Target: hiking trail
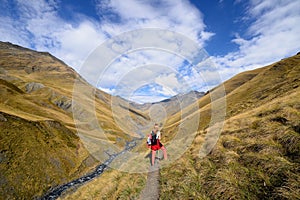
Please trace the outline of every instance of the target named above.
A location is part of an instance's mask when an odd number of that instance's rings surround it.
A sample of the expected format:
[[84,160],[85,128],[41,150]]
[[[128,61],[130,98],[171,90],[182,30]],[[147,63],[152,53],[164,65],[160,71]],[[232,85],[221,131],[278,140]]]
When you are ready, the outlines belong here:
[[150,166],[147,178],[146,184],[143,190],[141,191],[139,199],[142,200],[155,200],[159,199],[159,172],[160,166],[157,158],[154,166]]

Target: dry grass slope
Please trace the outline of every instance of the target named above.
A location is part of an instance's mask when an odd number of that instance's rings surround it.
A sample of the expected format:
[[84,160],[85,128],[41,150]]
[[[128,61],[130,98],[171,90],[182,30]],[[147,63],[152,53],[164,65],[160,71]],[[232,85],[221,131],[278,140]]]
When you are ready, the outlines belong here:
[[82,186],[73,191],[69,191],[58,199],[74,200],[103,199],[107,200],[114,199],[137,199],[144,186],[146,182],[146,174],[139,174],[141,173],[133,174],[129,173],[111,169],[98,178],[93,180]]
[[48,189],[79,176],[80,174],[85,173],[88,168],[92,167],[95,162],[92,157],[90,163],[85,161],[89,156],[80,144],[79,138],[75,134],[60,123],[52,120],[42,121],[30,121],[4,113],[0,113],[1,118],[0,125],[1,126],[0,137],[1,141],[0,146],[1,151],[0,154],[1,182],[0,193],[3,199],[31,198],[35,196],[41,196]]
[[[161,199],[300,199],[300,189],[299,185],[300,179],[300,128],[300,54],[277,62],[272,65],[253,71],[242,73],[224,83],[227,93],[227,115],[222,133],[216,145],[211,153],[203,159],[198,158],[200,149],[205,139],[207,116],[204,112],[209,113],[209,97],[199,99],[201,116],[205,116],[200,123],[200,127],[193,144],[185,154],[177,161],[161,171]],[[165,127],[165,132],[171,132],[176,130],[176,124],[180,123],[178,114],[168,120],[169,126]]]
[[[86,101],[81,104],[95,100],[97,123],[101,124],[109,141],[122,148],[126,142],[132,139],[133,132],[123,132],[116,123],[110,106],[111,96],[94,88],[90,85],[72,69],[59,60],[47,53],[37,52],[8,43],[0,43],[0,149],[0,167],[1,171],[0,192],[0,199],[18,199],[22,198],[29,199],[43,194],[50,188],[69,181],[85,173],[96,165],[98,161],[93,158],[77,135],[72,110],[72,100],[73,90],[75,79],[79,82],[81,87],[94,92],[91,94],[83,94]],[[134,117],[137,123],[142,123],[147,117],[141,112],[132,109],[130,115]],[[120,109],[117,117],[124,118],[126,115],[127,107]],[[89,124],[82,124],[88,128],[82,134],[89,134]],[[85,105],[78,105],[80,112]],[[126,128],[130,131],[131,127],[125,123]]]
[[[162,169],[160,182],[161,188],[160,199],[299,199],[300,166],[299,162],[300,142],[300,54],[265,67],[242,73],[225,82],[226,98],[227,103],[225,124],[218,142],[211,153],[203,159],[198,158],[199,152],[204,142],[211,115],[211,93],[219,89],[215,88],[196,102],[198,109],[193,105],[185,107],[186,118],[181,119],[181,113],[175,113],[168,118],[162,131],[164,136],[163,144],[168,144],[174,137],[182,121],[187,121],[200,112],[201,119],[195,138],[191,146],[180,159]],[[50,188],[79,176],[95,166],[96,161],[88,152],[76,134],[71,106],[74,81],[78,79],[83,90],[91,88],[80,76],[62,62],[48,54],[36,52],[6,43],[0,43],[0,170],[0,199],[11,199],[30,198],[41,195]],[[97,121],[101,125],[111,142],[121,147],[134,136],[134,132],[121,131],[115,120],[120,120],[126,131],[135,129],[125,120],[129,117],[142,126],[149,118],[149,111],[141,106],[141,110],[120,98],[113,98],[100,90],[94,90],[94,95],[83,93],[88,102],[95,99]],[[138,197],[146,182],[146,173],[131,174],[110,169],[100,177],[64,195],[62,199],[132,199]],[[143,142],[135,151],[148,154]],[[118,106],[116,110],[117,114],[112,112],[110,105],[112,99]],[[83,133],[88,135],[89,131]]]

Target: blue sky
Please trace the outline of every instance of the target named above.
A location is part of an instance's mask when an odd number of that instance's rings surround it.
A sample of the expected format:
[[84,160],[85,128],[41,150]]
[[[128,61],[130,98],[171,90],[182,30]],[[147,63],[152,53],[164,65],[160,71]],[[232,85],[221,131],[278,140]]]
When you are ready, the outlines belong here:
[[[188,63],[184,58],[158,50],[154,51],[142,50],[124,55],[113,61],[104,78],[94,85],[109,93],[122,96],[138,102],[157,101],[170,96],[193,89],[205,91],[219,83],[216,79],[226,80],[239,72],[263,66],[295,54],[300,50],[300,0],[251,0],[247,1],[235,0],[155,0],[151,1],[143,0],[37,0],[33,1],[23,0],[0,0],[0,40],[9,42],[40,51],[48,51],[81,73],[85,62],[93,51],[107,40],[125,32],[146,28],[157,28],[169,30],[182,34],[196,43],[201,48],[205,49],[211,62],[215,66],[211,69],[205,68],[200,69]],[[88,72],[83,72],[88,82],[90,78]],[[126,91],[125,86],[132,89]],[[125,76],[129,80],[124,80]]]

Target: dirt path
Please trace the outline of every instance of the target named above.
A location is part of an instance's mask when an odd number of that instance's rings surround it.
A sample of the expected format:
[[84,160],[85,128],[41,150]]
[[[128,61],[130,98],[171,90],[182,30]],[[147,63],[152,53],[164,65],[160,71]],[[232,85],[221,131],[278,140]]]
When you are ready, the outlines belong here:
[[155,165],[150,167],[149,170],[146,185],[144,189],[142,191],[139,198],[141,200],[155,200],[159,199],[159,164],[157,161]]

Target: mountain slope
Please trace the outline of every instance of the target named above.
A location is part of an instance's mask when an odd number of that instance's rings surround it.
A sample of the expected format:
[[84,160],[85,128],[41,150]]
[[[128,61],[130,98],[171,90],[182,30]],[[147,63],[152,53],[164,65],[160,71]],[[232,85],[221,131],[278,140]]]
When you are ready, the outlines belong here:
[[[0,167],[1,171],[0,196],[5,199],[24,198],[29,199],[43,194],[51,188],[71,180],[87,172],[96,165],[99,161],[95,159],[88,147],[88,143],[82,139],[82,135],[90,141],[99,141],[99,137],[104,137],[106,143],[113,144],[122,149],[127,141],[136,136],[135,129],[128,123],[124,123],[121,129],[115,118],[126,118],[128,107],[119,107],[118,116],[114,116],[110,103],[113,98],[118,105],[122,100],[117,97],[113,97],[91,86],[72,69],[59,60],[47,53],[34,51],[8,43],[0,42],[0,139]],[[80,87],[92,92],[91,94],[82,93],[83,101],[74,103],[72,99],[75,80]],[[144,123],[147,118],[143,113],[131,108],[131,115],[136,117],[136,123]],[[88,102],[95,102],[96,119],[92,122],[84,120],[95,111],[86,109]],[[101,135],[90,135],[93,131],[97,133],[98,123],[105,132]],[[98,144],[97,151],[103,151],[107,148]],[[74,114],[77,114],[77,121],[74,121]],[[80,132],[77,134],[76,125]],[[103,156],[101,161],[107,158]]]
[[[300,178],[299,174],[300,166],[299,162],[300,144],[300,99],[300,54],[265,67],[239,74],[223,83],[227,93],[226,100],[227,105],[225,122],[220,138],[210,154],[203,158],[199,158],[199,153],[205,142],[209,142],[208,127],[211,117],[210,113],[211,103],[210,94],[221,87],[215,88],[198,100],[199,109],[195,111],[193,105],[186,107],[184,112],[191,114],[182,120],[181,113],[177,113],[168,118],[163,130],[163,142],[167,147],[169,156],[172,160],[173,152],[168,149],[169,143],[178,142],[173,139],[182,121],[192,119],[196,112],[200,112],[201,119],[198,130],[192,144],[179,159],[162,168],[160,176],[160,199],[298,199],[300,191],[299,184]],[[109,186],[105,187],[106,180],[97,179],[80,188],[75,192],[62,199],[97,198],[105,196],[105,198],[135,198],[142,189],[137,182],[141,181],[141,176],[135,175],[133,180],[128,179],[129,175],[123,175],[124,182],[120,183],[119,179],[111,179]]]
[[[203,148],[203,144],[209,141],[209,136],[206,136],[210,113],[210,103],[207,96],[202,98],[198,102],[201,107],[199,111],[202,117],[197,135],[191,147],[179,160],[162,170],[161,175],[161,198],[180,199],[196,198],[201,199],[295,199],[299,198],[300,189],[298,183],[300,179],[299,171],[300,167],[299,161],[300,145],[300,123],[300,54],[289,58],[285,59],[266,67],[252,71],[240,74],[225,82],[226,98],[227,109],[225,123],[220,137],[212,152],[204,158],[199,158],[199,151]],[[167,125],[164,130],[167,133],[172,133],[180,123],[178,113],[168,120]]]
[[189,92],[184,94],[178,94],[168,99],[163,100],[159,102],[149,103],[139,104],[132,102],[131,105],[136,108],[140,110],[148,110],[151,106],[155,105],[159,105],[163,106],[168,114],[168,116],[174,114],[180,110],[180,107],[183,107],[188,105],[194,102],[200,98],[204,96],[204,92],[192,91]]
[[49,188],[74,178],[83,173],[94,165],[95,161],[84,148],[76,135],[59,122],[53,120],[33,121],[28,120],[4,113],[0,114],[2,119],[0,123],[1,129],[0,133],[1,143],[1,152],[0,154],[1,162],[0,166],[1,170],[1,184],[0,191],[2,198],[8,199],[12,199],[20,197],[27,198],[31,198],[35,196],[41,196]]
[[[199,126],[192,144],[180,159],[162,168],[160,178],[160,199],[298,199],[300,191],[299,187],[300,117],[300,54],[262,68],[242,73],[225,82],[226,98],[226,105],[218,105],[226,108],[225,122],[220,138],[211,153],[203,158],[199,158],[199,152],[211,145],[208,130],[214,126],[209,124],[211,119],[211,95],[220,90],[221,86],[214,88],[195,102],[183,97],[182,101],[189,102],[179,109],[185,113],[184,118],[178,108],[178,97],[155,104],[138,106],[119,97],[113,97],[91,86],[73,70],[49,54],[37,52],[7,43],[0,43],[0,165],[1,173],[0,190],[1,198],[6,199],[31,198],[41,196],[49,189],[86,173],[98,163],[81,136],[98,141],[96,154],[110,147],[100,146],[103,139],[121,148],[127,142],[150,127],[144,127],[158,114],[154,108],[167,110],[166,120],[162,131],[163,139],[171,159],[174,153],[168,148],[168,144],[178,142],[173,139],[183,121],[192,126],[193,118],[200,114]],[[142,173],[132,174],[110,169],[100,177],[86,184],[64,197],[68,199],[89,198],[135,198],[144,187],[146,175]],[[141,161],[148,165],[147,149],[143,142],[134,151],[145,154]],[[81,90],[80,95],[84,101],[75,102],[73,90],[75,81]],[[92,111],[89,102],[95,102],[95,119],[90,118]],[[97,124],[104,130],[104,134],[98,135]],[[222,102],[218,97],[213,99],[214,102]],[[75,122],[73,113],[78,114]],[[135,123],[129,123],[128,119],[132,119]],[[192,128],[186,125],[186,129]]]

